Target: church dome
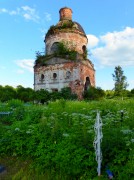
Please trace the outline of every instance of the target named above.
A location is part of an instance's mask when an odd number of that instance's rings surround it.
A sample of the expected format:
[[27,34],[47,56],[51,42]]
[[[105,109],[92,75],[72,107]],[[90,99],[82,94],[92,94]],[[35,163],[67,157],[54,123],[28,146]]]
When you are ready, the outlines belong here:
[[79,54],[81,54],[85,53],[86,46],[88,42],[88,40],[84,30],[80,24],[79,23],[72,20],[72,11],[70,8],[66,7],[62,8],[61,8],[59,12],[60,18],[59,16],[59,21],[57,24],[50,27],[45,37],[45,39],[44,41],[46,45],[46,54],[52,54],[53,52],[53,47],[54,47],[60,42],[66,42],[66,44],[69,44],[69,49],[71,50],[75,49]]
[[66,31],[70,32],[79,33],[84,36],[86,37],[85,31],[84,30],[80,24],[78,22],[72,21],[72,10],[70,8],[64,7],[65,8],[61,8],[59,12],[60,14],[60,19],[58,23],[54,26],[54,25],[50,27],[50,28],[47,33],[45,39],[50,35],[60,32],[64,32]]

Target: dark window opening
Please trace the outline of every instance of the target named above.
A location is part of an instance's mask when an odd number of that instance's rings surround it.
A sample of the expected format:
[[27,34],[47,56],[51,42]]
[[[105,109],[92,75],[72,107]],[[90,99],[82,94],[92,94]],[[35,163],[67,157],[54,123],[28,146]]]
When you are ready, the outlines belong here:
[[58,51],[59,46],[59,42],[57,42],[53,43],[53,45],[51,47],[51,52],[54,53],[57,51]]
[[50,89],[53,91],[51,92],[58,92],[58,90],[59,89],[55,88]]
[[85,45],[83,47],[82,45],[83,54],[83,58],[86,59],[87,59],[87,49]]
[[44,76],[45,78],[44,74],[41,74],[41,80],[44,80]]
[[86,80],[84,90],[87,91],[90,87],[91,86],[90,79],[89,77],[86,77]]
[[71,73],[72,72],[68,71],[66,73],[66,77],[68,80],[71,76]]
[[82,46],[83,54],[87,53],[86,52],[86,46],[84,46],[86,45]]
[[53,73],[53,78],[56,79],[57,78],[57,74],[55,73]]

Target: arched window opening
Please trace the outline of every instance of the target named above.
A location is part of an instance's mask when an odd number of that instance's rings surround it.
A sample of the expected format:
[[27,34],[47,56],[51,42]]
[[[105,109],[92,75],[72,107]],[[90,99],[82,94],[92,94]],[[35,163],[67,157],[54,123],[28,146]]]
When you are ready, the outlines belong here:
[[90,87],[91,86],[90,79],[89,77],[86,77],[86,80],[84,90],[87,91]]
[[57,74],[55,73],[53,73],[53,78],[56,79],[57,78]]
[[87,49],[85,45],[82,46],[83,54],[83,58],[86,59],[87,59]]
[[45,77],[44,74],[41,74],[41,80],[44,80]]
[[68,80],[71,76],[71,73],[72,72],[68,71],[66,73],[66,77]]
[[59,43],[60,42],[54,42],[51,47],[51,52],[54,53],[57,51],[58,51]]
[[84,45],[82,46],[83,54],[86,53],[86,46]]

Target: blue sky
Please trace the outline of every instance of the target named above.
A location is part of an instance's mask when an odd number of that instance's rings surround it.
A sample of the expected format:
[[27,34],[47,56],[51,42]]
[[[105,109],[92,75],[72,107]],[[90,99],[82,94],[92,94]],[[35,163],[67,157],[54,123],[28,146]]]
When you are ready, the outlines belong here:
[[112,76],[115,66],[120,65],[123,69],[129,84],[128,89],[134,88],[134,0],[59,0],[37,0],[39,1],[31,0],[0,0],[0,85],[10,85],[16,87],[17,85],[21,85],[25,87],[33,87],[33,66],[35,58],[35,53],[38,51],[44,52],[44,36],[51,25],[55,25],[59,20],[59,9],[66,6],[71,8],[73,11],[73,20],[79,22],[86,32],[88,39],[88,47],[89,57],[96,69],[96,86],[100,87],[103,89],[112,89],[114,86],[114,82]]

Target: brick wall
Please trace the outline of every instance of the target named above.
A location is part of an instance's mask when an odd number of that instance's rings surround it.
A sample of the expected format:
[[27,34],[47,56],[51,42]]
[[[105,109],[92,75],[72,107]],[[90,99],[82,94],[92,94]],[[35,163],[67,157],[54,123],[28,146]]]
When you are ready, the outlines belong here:
[[70,49],[72,45],[73,44],[75,48],[75,49],[78,53],[82,54],[83,52],[82,46],[86,46],[87,44],[87,38],[79,34],[79,31],[78,33],[68,32],[59,32],[59,33],[52,35],[48,36],[50,37],[46,39],[46,54],[50,54],[52,53],[51,50],[51,46],[52,46],[54,42],[62,42],[60,41],[70,42],[67,44],[70,44]]

